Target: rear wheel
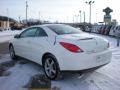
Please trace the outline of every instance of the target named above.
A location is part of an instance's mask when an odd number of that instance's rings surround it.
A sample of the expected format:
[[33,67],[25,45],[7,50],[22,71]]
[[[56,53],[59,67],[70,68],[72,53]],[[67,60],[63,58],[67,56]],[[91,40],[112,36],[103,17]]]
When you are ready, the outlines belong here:
[[11,45],[10,44],[9,49],[10,56],[12,60],[16,60],[17,59],[17,55],[16,57],[13,45]]
[[53,80],[55,80],[59,78],[60,72],[59,66],[56,59],[53,55],[48,55],[44,57],[43,67],[46,75],[48,79]]

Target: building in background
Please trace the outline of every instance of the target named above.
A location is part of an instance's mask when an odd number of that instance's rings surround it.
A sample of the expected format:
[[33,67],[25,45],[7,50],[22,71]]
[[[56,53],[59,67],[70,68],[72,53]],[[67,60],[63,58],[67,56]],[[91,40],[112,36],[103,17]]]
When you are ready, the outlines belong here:
[[11,18],[4,16],[0,16],[0,29],[1,31],[6,30],[15,29],[13,28],[17,29],[21,29],[23,26],[23,24],[19,23],[15,20]]

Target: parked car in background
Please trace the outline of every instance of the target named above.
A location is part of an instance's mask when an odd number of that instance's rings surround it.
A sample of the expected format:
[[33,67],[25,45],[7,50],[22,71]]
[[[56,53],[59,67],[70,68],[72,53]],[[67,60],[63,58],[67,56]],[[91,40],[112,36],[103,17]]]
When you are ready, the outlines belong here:
[[101,26],[99,30],[99,34],[102,34],[103,30],[104,30],[105,26]]
[[107,29],[107,25],[104,25],[102,29],[101,30],[100,34],[104,34],[106,29]]
[[112,26],[109,33],[110,36],[114,36],[115,34],[115,32],[116,26]]
[[120,37],[119,34],[120,36],[120,26],[117,26],[116,30],[115,31],[115,36]]
[[15,31],[13,30],[22,30],[23,27],[13,26],[12,25],[11,30]]
[[93,25],[92,27],[92,31],[91,32],[95,33],[99,33],[99,31],[97,30],[99,30],[101,26],[99,25]]
[[90,32],[90,29],[87,25],[85,29],[86,32]]
[[16,59],[18,56],[23,57],[30,60],[42,65],[44,69],[44,71],[47,77],[51,80],[57,79],[60,75],[60,72],[63,71],[78,71],[85,70],[93,68],[97,68],[105,65],[109,63],[110,62],[112,53],[111,52],[109,48],[109,42],[105,39],[101,38],[97,36],[92,35],[82,32],[82,31],[67,25],[59,24],[45,24],[47,25],[43,25],[33,26],[28,28],[22,32],[18,35],[15,36],[13,40],[10,41],[9,48],[10,55],[13,60],[17,60]]
[[112,26],[110,25],[108,25],[105,30],[104,34],[107,35],[109,35],[110,30]]
[[100,34],[100,29],[101,31],[102,27],[101,25],[100,28],[98,30],[98,34]]

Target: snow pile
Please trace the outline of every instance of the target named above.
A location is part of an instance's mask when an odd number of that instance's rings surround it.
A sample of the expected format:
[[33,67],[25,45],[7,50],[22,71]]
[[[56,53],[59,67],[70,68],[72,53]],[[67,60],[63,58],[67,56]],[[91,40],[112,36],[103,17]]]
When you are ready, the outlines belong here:
[[7,30],[7,31],[0,32],[0,43],[2,43],[10,40],[13,39],[14,35],[19,34],[21,31],[16,30],[12,31],[11,30]]
[[21,32],[20,30],[16,30],[12,31],[11,30],[7,30],[7,31],[0,32],[0,37],[3,36],[12,36]]
[[[8,76],[4,76],[0,77],[0,90],[27,90],[25,87],[25,86],[33,75],[40,73],[43,74],[43,72],[42,68],[38,65],[37,65],[34,63],[29,62],[24,64],[20,64],[19,61],[15,66],[7,70],[7,72],[10,72],[10,75]],[[3,61],[4,61],[5,58],[4,58],[2,59],[0,60]],[[9,57],[9,55],[5,56],[8,57]]]

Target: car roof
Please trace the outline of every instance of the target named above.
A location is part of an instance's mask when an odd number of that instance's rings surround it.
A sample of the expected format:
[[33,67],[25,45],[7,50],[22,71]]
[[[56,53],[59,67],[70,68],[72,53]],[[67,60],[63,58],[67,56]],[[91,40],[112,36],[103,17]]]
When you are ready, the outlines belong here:
[[45,24],[41,25],[35,25],[30,27],[44,27],[51,26],[62,25],[66,25],[64,24]]

